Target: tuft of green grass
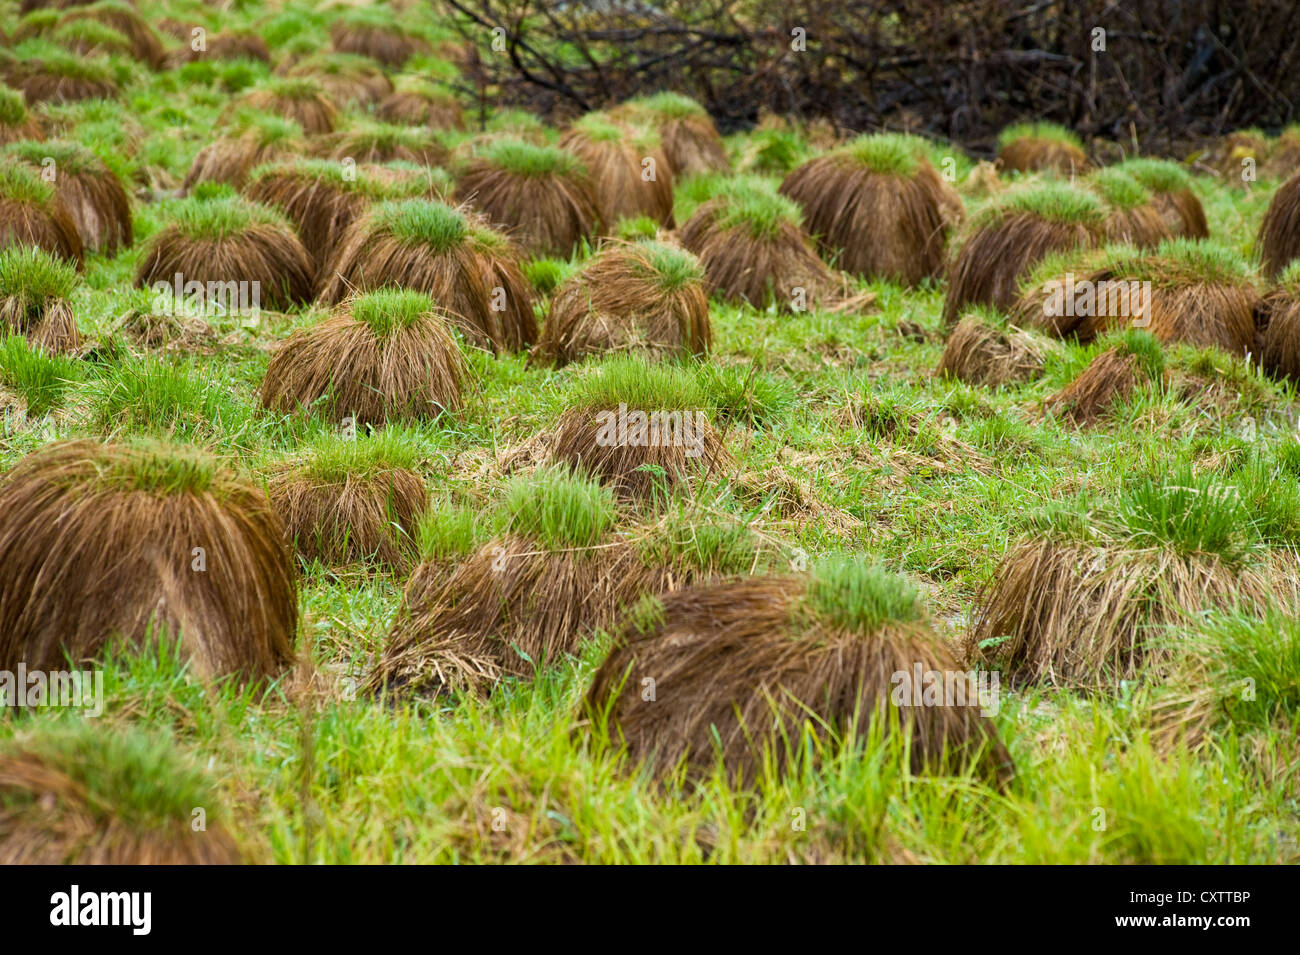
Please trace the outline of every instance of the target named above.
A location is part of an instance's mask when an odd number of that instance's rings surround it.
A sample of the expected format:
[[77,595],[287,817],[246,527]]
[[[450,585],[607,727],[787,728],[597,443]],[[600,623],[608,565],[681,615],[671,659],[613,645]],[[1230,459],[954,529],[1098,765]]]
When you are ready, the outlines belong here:
[[42,417],[61,404],[70,385],[82,379],[81,363],[62,355],[50,355],[39,349],[34,348],[20,335],[10,335],[0,341],[0,381],[23,398],[28,417]]
[[651,278],[664,294],[671,294],[689,285],[701,283],[704,279],[704,270],[698,259],[691,253],[677,246],[657,241],[649,240],[638,244],[636,251],[645,257]]
[[287,230],[291,229],[287,221],[276,211],[258,203],[254,203],[230,194],[227,187],[208,199],[208,193],[198,190],[194,196],[173,206],[169,223],[182,235],[193,240],[219,241],[228,237],[241,234],[256,226],[273,226]]
[[585,548],[597,544],[616,523],[617,514],[613,492],[596,481],[562,467],[540,469],[530,477],[515,477],[506,485],[503,506],[505,528],[511,533],[533,538],[550,549]]
[[615,225],[614,233],[617,238],[627,241],[636,241],[650,239],[657,239],[659,232],[659,224],[651,217],[647,215],[639,215],[631,218],[621,218]]
[[384,472],[398,469],[415,470],[419,464],[422,456],[418,445],[409,434],[399,429],[388,428],[352,438],[329,432],[317,436],[304,446],[301,474],[311,480],[326,483],[336,483],[351,477],[366,479]]
[[146,438],[130,437],[122,442],[127,454],[108,457],[99,473],[99,480],[112,486],[162,496],[186,494],[202,494],[216,489],[219,465],[215,458],[197,448],[166,443]]
[[1029,214],[1058,224],[1099,226],[1105,218],[1105,212],[1098,197],[1087,190],[1062,182],[1049,181],[1022,186],[1011,190],[987,205],[973,218],[972,225],[978,228],[996,219],[1019,214]]
[[783,175],[791,171],[807,159],[809,155],[809,149],[803,138],[794,132],[782,130],[763,129],[754,131],[750,138],[752,149],[747,158],[747,168],[756,172],[774,173]]
[[579,159],[571,153],[557,147],[536,144],[515,138],[492,140],[477,154],[502,170],[521,177],[538,178],[551,176],[566,177],[585,174],[585,169]]
[[997,140],[999,149],[1015,141],[1024,139],[1049,141],[1063,143],[1082,150],[1083,146],[1082,142],[1076,134],[1064,127],[1050,122],[1032,122],[1028,123],[1016,123],[1004,128],[998,135]]
[[703,106],[693,99],[683,94],[670,91],[664,91],[648,96],[630,100],[627,105],[635,109],[665,120],[682,119],[693,117],[703,117],[708,115]]
[[1094,172],[1084,181],[1101,195],[1106,202],[1122,210],[1129,210],[1151,202],[1150,192],[1135,177],[1118,167],[1105,167]]
[[99,172],[103,170],[104,164],[94,152],[77,143],[54,140],[41,141],[21,140],[3,146],[3,152],[40,169],[46,160],[53,160],[56,174],[63,173],[79,174]]
[[1180,635],[1180,650],[1207,665],[1211,672],[1198,676],[1197,682],[1215,694],[1217,721],[1221,725],[1230,723],[1240,728],[1267,728],[1280,718],[1288,725],[1294,725],[1300,717],[1300,619],[1274,607],[1261,617],[1220,612],[1211,614],[1197,633]]
[[27,120],[28,114],[24,95],[19,91],[0,83],[0,124],[10,127],[18,126]]
[[539,258],[528,261],[524,266],[525,276],[538,291],[545,295],[550,294],[579,269],[577,265],[563,260],[551,258]]
[[700,574],[726,576],[750,573],[758,563],[760,551],[757,539],[751,526],[740,521],[723,523],[705,522],[678,505],[653,532],[638,541],[643,559],[650,566],[666,566],[692,570]]
[[1259,550],[1258,539],[1238,488],[1209,473],[1195,474],[1184,464],[1163,477],[1146,477],[1135,482],[1119,500],[1117,508],[1118,521],[1132,542],[1139,547],[1167,547],[1182,556],[1205,554],[1217,555],[1230,565],[1240,565]]
[[592,142],[623,142],[630,134],[629,129],[610,118],[605,112],[593,111],[585,114],[572,124],[572,129],[581,133]]
[[1115,168],[1131,176],[1142,185],[1153,192],[1162,193],[1174,193],[1191,189],[1192,177],[1183,166],[1173,161],[1147,157],[1137,157],[1122,162]]
[[709,404],[715,409],[716,416],[721,424],[739,424],[752,428],[772,427],[796,402],[795,390],[791,384],[759,369],[756,365],[721,365],[711,362],[701,362],[696,369],[696,379]]
[[705,393],[693,375],[681,366],[671,363],[650,361],[640,355],[615,355],[603,362],[594,372],[579,379],[570,394],[573,406],[594,409],[612,409],[624,402],[629,408],[644,410],[711,410]]
[[25,304],[24,311],[42,307],[45,303],[56,300],[65,301],[71,298],[81,281],[73,265],[37,247],[12,245],[0,249],[0,298],[21,300]]
[[811,570],[803,604],[820,618],[852,632],[864,634],[874,633],[887,623],[913,621],[921,618],[923,613],[918,590],[903,577],[857,557],[844,556],[820,560]]
[[766,185],[761,186],[739,178],[734,184],[721,187],[718,193],[722,201],[714,220],[722,230],[742,230],[755,240],[770,241],[775,239],[785,225],[802,226],[802,211],[796,203]]
[[251,410],[234,400],[221,383],[184,368],[149,360],[124,363],[89,385],[89,419],[92,426],[103,433],[141,433],[174,437],[183,440],[207,441],[232,438],[247,427],[251,418]]
[[125,35],[107,24],[86,17],[62,23],[52,32],[51,39],[55,42],[68,47],[83,44],[101,53],[109,53],[119,55],[130,55],[131,43]]
[[485,541],[490,533],[490,527],[480,510],[443,501],[432,506],[422,517],[415,536],[421,559],[425,561],[436,561],[456,558],[468,554]]
[[[1148,381],[1159,381],[1164,372],[1166,364],[1164,348],[1157,338],[1144,330],[1133,328],[1126,328],[1113,339],[1113,344],[1119,347],[1122,352],[1137,357],[1141,373]],[[1107,339],[1106,345],[1112,344],[1112,340]]]
[[226,126],[226,134],[233,137],[246,136],[252,138],[262,147],[293,144],[302,139],[304,133],[297,122],[284,117],[243,106],[235,111]]
[[54,186],[43,180],[40,175],[28,166],[20,163],[0,163],[0,199],[37,206],[46,206],[52,202],[54,197]]
[[[169,731],[130,725],[110,725],[73,716],[55,718],[10,744],[38,757],[47,767],[63,773],[84,787],[86,806],[97,823],[114,822],[140,832],[189,825],[194,807],[204,807],[210,822],[216,822],[219,803],[213,782],[193,760],[183,757]],[[36,797],[26,795],[5,797],[6,802]]]
[[349,310],[353,318],[369,327],[379,341],[386,341],[395,334],[410,327],[422,317],[433,311],[434,305],[431,297],[424,293],[406,289],[386,287],[359,295],[350,302]]
[[922,152],[915,137],[894,133],[881,133],[861,136],[836,151],[876,174],[908,178],[916,174]]
[[404,243],[424,246],[436,253],[444,252],[461,246],[471,235],[470,225],[461,212],[441,202],[417,199],[406,202],[388,201],[376,205],[371,212],[375,224]]

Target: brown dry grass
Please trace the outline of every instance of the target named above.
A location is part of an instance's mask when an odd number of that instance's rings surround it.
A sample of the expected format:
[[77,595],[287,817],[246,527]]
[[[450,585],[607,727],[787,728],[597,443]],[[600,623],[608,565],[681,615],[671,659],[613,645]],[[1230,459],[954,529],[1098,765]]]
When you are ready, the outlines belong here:
[[999,151],[995,163],[998,171],[1017,171],[1024,172],[1048,170],[1055,171],[1065,176],[1082,176],[1092,168],[1084,152],[1071,144],[1050,139],[1022,138],[1010,142]]
[[1264,296],[1259,308],[1256,353],[1260,365],[1268,374],[1300,383],[1300,300],[1292,289],[1280,285]]
[[[518,250],[504,243],[489,247],[473,239],[440,253],[416,244],[407,244],[367,216],[361,216],[346,230],[322,280],[319,301],[331,305],[340,303],[356,291],[370,290],[389,285],[424,292],[445,308],[473,345],[498,351],[515,351],[534,343],[538,333],[531,288],[521,270]],[[499,312],[493,308],[493,288],[504,289],[505,308]]]
[[936,371],[939,376],[955,378],[970,384],[991,387],[1031,380],[1041,375],[1044,367],[1044,360],[1051,343],[1014,327],[1004,331],[971,314],[961,320],[950,335]]
[[[362,193],[288,164],[261,173],[241,190],[249,199],[278,209],[290,220],[313,262],[313,270],[318,279],[324,279],[324,270],[349,225],[366,209],[369,203]],[[359,176],[367,173],[357,170]]]
[[31,344],[51,353],[73,353],[80,347],[80,338],[72,308],[68,302],[60,299],[47,300],[35,308],[30,308],[25,296],[0,296],[0,327],[7,334],[14,333],[23,335]]
[[1153,204],[1161,216],[1169,233],[1174,236],[1181,236],[1191,238],[1209,238],[1209,228],[1203,206],[1195,194],[1189,189],[1172,192],[1155,192],[1153,196]]
[[519,175],[503,169],[486,157],[476,157],[469,162],[459,179],[456,192],[457,199],[470,205],[485,216],[495,227],[503,230],[531,254],[569,258],[582,243],[591,241],[600,226],[597,201],[590,178],[580,169],[537,176]]
[[1094,358],[1084,370],[1063,389],[1045,400],[1044,409],[1048,414],[1067,418],[1077,425],[1084,426],[1096,423],[1116,404],[1128,399],[1139,384],[1139,360],[1133,355],[1113,347]]
[[[1243,605],[1261,609],[1276,597],[1285,577],[1267,566],[1231,567],[1211,553],[1183,557],[1162,548],[1138,549],[1122,545],[1067,541],[1044,537],[1022,539],[1005,554],[991,582],[982,589],[967,646],[974,658],[1001,662],[1005,672],[1015,683],[1040,682],[1062,687],[1113,689],[1119,680],[1135,678],[1144,666],[1160,666],[1169,659],[1168,628],[1188,626],[1201,608]],[[980,648],[981,641],[1010,637],[996,646]]]
[[[1105,333],[1144,320],[1146,324],[1140,326],[1164,343],[1184,342],[1198,347],[1216,347],[1240,356],[1255,349],[1255,312],[1261,299],[1257,290],[1250,284],[1233,285],[1198,282],[1170,285],[1151,282],[1149,314],[1143,317],[1135,316],[1130,296],[1118,293],[1129,288],[1130,277],[1122,272],[1105,267],[1077,276],[1075,283],[1090,282],[1095,292],[1093,307],[1076,309],[1087,314],[1050,315],[1047,303],[1053,294],[1040,287],[1026,289],[1012,310],[1012,317],[1021,325],[1057,337],[1071,336],[1085,344]],[[1148,266],[1158,275],[1161,267],[1158,262]]]
[[423,126],[437,130],[463,130],[465,126],[463,115],[459,105],[453,97],[432,95],[419,90],[397,90],[385,96],[376,108],[376,114],[382,120],[391,124]]
[[413,55],[430,50],[428,44],[418,37],[410,36],[397,29],[389,29],[382,26],[336,21],[330,25],[331,42],[334,49],[340,52],[367,56],[392,69],[401,68]]
[[268,482],[268,496],[298,554],[305,560],[318,560],[330,568],[363,561],[401,570],[408,567],[415,553],[413,535],[429,502],[424,482],[418,474],[403,468],[385,468],[372,473],[344,476],[338,480],[318,481],[289,466],[273,473]]
[[788,175],[778,190],[802,206],[807,230],[817,242],[822,255],[844,271],[872,278],[888,278],[910,286],[940,274],[954,214],[953,192],[924,157],[913,177],[877,173],[858,164],[852,157],[834,153],[807,161]]
[[171,285],[178,272],[187,282],[224,283],[260,283],[260,307],[281,311],[312,300],[314,274],[311,259],[298,237],[290,230],[270,224],[256,223],[234,233],[207,238],[190,238],[175,224],[165,226],[148,243],[136,271],[135,285],[145,288],[159,282]]
[[993,220],[977,229],[963,244],[950,268],[943,312],[945,324],[951,328],[965,309],[973,305],[986,305],[1006,310],[1016,303],[1020,280],[1050,253],[1079,248],[1091,248],[1103,242],[1101,231],[1082,224],[1056,223],[1026,212],[1016,212]]
[[[686,447],[684,442],[672,442],[662,435],[657,442],[649,436],[645,445],[602,440],[602,432],[607,415],[617,415],[618,409],[575,407],[564,411],[555,427],[549,455],[551,461],[567,463],[576,470],[583,471],[610,487],[622,498],[651,501],[664,497],[676,490],[692,490],[702,482],[734,473],[737,465],[719,433],[704,419],[704,427],[693,434],[698,444],[693,448]],[[702,413],[686,410],[672,413],[691,417],[691,428]],[[657,409],[638,409],[650,416]]]
[[88,99],[113,99],[119,94],[118,86],[110,79],[94,79],[89,77],[65,75],[47,71],[40,60],[22,61],[10,68],[5,78],[9,85],[21,91],[29,105],[41,103],[59,104],[75,102]]
[[[639,148],[631,141],[632,135],[621,141],[596,140],[575,129],[568,132],[560,139],[559,146],[577,155],[589,174],[596,202],[599,221],[606,232],[610,232],[620,220],[645,215],[667,228],[673,228],[673,169],[660,148]],[[655,178],[649,182],[643,179],[643,157],[655,160]]]
[[593,629],[608,626],[621,608],[662,587],[662,576],[648,569],[635,545],[619,538],[593,547],[551,551],[532,538],[508,535],[485,545],[461,562],[449,576],[439,564],[421,563],[410,578],[386,648],[366,683],[367,692],[436,695],[451,690],[485,695],[504,677],[530,678],[536,666],[576,650]]
[[264,163],[298,154],[302,143],[281,141],[263,142],[254,130],[239,135],[219,138],[201,149],[197,154],[182,183],[181,195],[188,194],[198,183],[209,182],[227,183],[240,190],[247,181],[248,175],[253,168]]
[[[0,480],[0,669],[14,670],[20,661],[30,669],[55,670],[94,659],[111,643],[143,648],[154,623],[172,635],[196,675],[204,680],[229,675],[251,680],[276,678],[292,664],[298,617],[295,571],[282,527],[261,491],[219,470],[209,486],[169,490],[141,484],[138,473],[177,453],[169,449],[77,441],[53,444],[25,457]],[[206,553],[206,570],[196,571],[194,547]]]
[[67,210],[57,198],[51,204],[41,204],[0,198],[0,247],[11,245],[35,246],[74,264],[79,271],[84,269],[83,245],[75,222]]
[[1268,277],[1276,279],[1289,263],[1300,256],[1300,173],[1282,184],[1273,195],[1259,229],[1257,244],[1263,269]]
[[345,68],[334,70],[325,69],[326,63],[318,57],[297,62],[287,61],[275,72],[292,77],[310,77],[319,81],[332,101],[343,106],[372,107],[394,91],[393,84],[380,66],[372,61],[347,64]]
[[725,207],[726,199],[715,199],[702,204],[680,231],[679,239],[684,247],[698,256],[704,268],[710,292],[736,302],[747,302],[761,309],[773,303],[784,312],[794,311],[794,288],[804,288],[807,309],[839,310],[850,297],[844,277],[835,275],[815,253],[812,239],[794,223],[785,221],[771,238],[754,236],[742,225],[727,229],[718,225],[717,216]]
[[704,354],[709,350],[712,338],[708,298],[701,282],[688,282],[677,288],[663,289],[645,245],[634,243],[615,243],[587,261],[583,269],[555,290],[537,351],[560,364],[611,351],[632,351],[655,356]]
[[431,167],[444,165],[450,157],[450,151],[438,132],[431,130],[417,143],[394,140],[363,126],[353,129],[347,129],[315,138],[311,145],[311,154],[320,158],[339,160],[351,159],[359,165],[399,161],[412,162]]
[[279,116],[294,122],[309,136],[328,134],[335,130],[338,120],[338,109],[320,86],[306,95],[290,95],[272,88],[255,89],[239,99],[231,101],[222,114],[223,120],[239,109],[250,109]]
[[238,32],[208,33],[205,38],[205,50],[193,50],[191,42],[191,31],[195,25],[191,25],[180,38],[186,41],[183,45],[167,53],[164,59],[164,66],[169,69],[178,67],[190,62],[201,61],[246,59],[262,62],[269,66],[273,63],[270,51],[264,40],[255,33]]
[[1152,202],[1127,209],[1112,208],[1105,218],[1104,231],[1108,243],[1132,245],[1139,248],[1153,248],[1174,234],[1167,225],[1159,207]]
[[337,422],[352,416],[358,424],[380,424],[390,421],[430,419],[460,407],[463,383],[468,371],[450,327],[450,318],[440,311],[430,311],[382,341],[371,327],[351,316],[346,304],[338,313],[315,325],[297,330],[275,347],[259,396],[264,407],[286,413],[310,406]]
[[893,674],[921,669],[954,672],[961,669],[951,651],[925,621],[888,622],[865,634],[822,619],[802,602],[807,583],[799,577],[756,577],[688,588],[662,597],[662,612],[649,621],[626,620],[617,632],[613,649],[594,677],[585,702],[596,723],[608,711],[611,743],[626,745],[631,764],[650,763],[656,775],[667,776],[684,762],[688,779],[708,776],[720,755],[728,775],[745,785],[761,775],[768,754],[780,773],[805,726],[824,739],[831,733],[843,734],[856,723],[862,731],[870,719],[898,717],[898,727],[909,733],[913,770],[959,768],[972,759],[983,772],[1006,782],[1014,769],[990,722],[969,706],[892,706]]
[[123,6],[96,7],[88,10],[75,10],[64,15],[59,21],[59,25],[82,19],[91,19],[110,27],[128,39],[131,56],[155,69],[161,66],[164,60],[165,50],[157,35],[140,14],[133,9]]
[[29,113],[16,125],[9,125],[0,121],[0,146],[15,142],[27,140],[36,141],[44,141],[46,137],[44,126],[38,117]]
[[[130,199],[121,182],[108,166],[96,158],[93,168],[72,169],[59,167],[54,182],[56,197],[73,222],[84,250],[95,251],[110,257],[133,244],[133,228]],[[39,174],[41,167],[33,166]]]

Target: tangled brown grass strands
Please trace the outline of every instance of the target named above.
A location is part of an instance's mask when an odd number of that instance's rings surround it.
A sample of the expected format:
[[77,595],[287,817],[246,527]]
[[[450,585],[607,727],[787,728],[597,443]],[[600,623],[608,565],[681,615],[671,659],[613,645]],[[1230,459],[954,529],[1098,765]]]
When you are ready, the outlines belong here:
[[960,321],[948,339],[935,374],[943,377],[952,377],[970,384],[991,387],[1032,380],[1042,375],[1045,357],[1054,346],[1050,341],[1016,328],[1000,329],[974,315],[968,315]]
[[1300,174],[1295,174],[1274,192],[1260,226],[1257,241],[1260,257],[1264,272],[1268,277],[1276,279],[1290,262],[1300,257]]
[[[557,422],[549,451],[550,461],[562,462],[599,480],[622,498],[645,501],[659,500],[678,490],[690,491],[706,481],[735,473],[736,463],[722,437],[714,428],[703,411],[687,409],[576,407],[566,410]],[[618,434],[620,415],[627,417],[626,435]]]
[[428,505],[427,491],[421,476],[405,468],[385,468],[362,474],[345,474],[326,480],[292,467],[283,467],[273,472],[267,484],[271,506],[279,516],[299,556],[308,561],[316,560],[332,568],[364,561],[399,570],[409,567],[415,552],[413,534]]
[[1263,607],[1287,594],[1294,600],[1295,588],[1282,568],[1262,564],[1236,568],[1212,553],[1185,557],[1163,548],[1064,540],[1044,536],[1022,539],[1005,554],[990,583],[981,590],[967,646],[974,659],[1000,663],[1011,681],[1088,689],[1113,689],[1119,681],[1135,679],[1143,667],[1164,665],[1170,658],[1169,644],[1158,639],[1177,626],[1188,626],[1201,607]]
[[890,703],[896,672],[958,671],[954,655],[924,620],[885,621],[864,630],[824,618],[805,604],[806,578],[755,577],[692,587],[661,597],[661,608],[625,618],[616,633],[613,649],[594,677],[585,701],[595,727],[607,726],[611,744],[626,747],[630,765],[649,764],[658,777],[670,777],[683,765],[688,780],[708,777],[719,759],[728,777],[749,786],[770,767],[782,773],[805,728],[823,740],[854,727],[863,732],[871,719],[890,719],[889,730],[907,733],[914,772],[960,770],[969,760],[990,777],[1006,782],[1014,769],[990,722],[970,706],[898,706]]
[[89,440],[54,444],[26,457],[0,480],[0,669],[60,670],[69,658],[76,664],[95,659],[111,642],[139,649],[170,634],[197,677],[207,680],[232,674],[244,680],[274,679],[292,665],[298,617],[295,573],[281,524],[270,509],[263,493],[190,452],[154,445],[104,445]]
[[357,292],[391,286],[415,290],[429,295],[450,314],[472,345],[497,351],[515,351],[535,342],[538,332],[531,287],[521,270],[519,251],[503,237],[493,234],[457,212],[466,221],[454,226],[454,237],[433,239],[396,227],[393,218],[437,203],[403,203],[401,213],[386,203],[355,220],[344,234],[322,280],[319,302],[336,305]]
[[808,232],[815,238],[822,256],[844,271],[870,278],[886,278],[911,286],[942,272],[948,234],[953,224],[953,193],[925,157],[917,157],[914,174],[879,172],[846,153],[835,152],[806,162],[788,175],[778,191],[801,205]]
[[[680,230],[679,240],[683,246],[698,256],[704,268],[709,291],[733,302],[748,302],[758,309],[773,305],[785,312],[812,310],[843,312],[863,309],[875,299],[873,294],[855,292],[846,275],[833,273],[815,252],[813,240],[796,223],[784,222],[771,235],[757,235],[741,223],[729,227],[718,221],[726,206],[726,199],[714,199],[702,204]],[[802,289],[802,305],[797,297]]]
[[603,249],[554,293],[537,351],[560,365],[592,355],[613,352],[637,352],[655,357],[705,354],[709,349],[712,338],[708,299],[701,281],[695,276],[671,284],[667,283],[655,256],[673,253],[667,247],[642,243],[616,243]]
[[961,247],[949,271],[943,313],[945,324],[951,328],[967,308],[978,305],[991,306],[1005,311],[1017,302],[1019,285],[1024,276],[1051,253],[1096,247],[1104,240],[1098,224],[1078,222],[1054,222],[1029,212],[1012,211],[979,225]]
[[504,677],[529,678],[537,666],[573,652],[594,629],[610,625],[619,609],[660,586],[659,575],[646,566],[637,548],[627,540],[615,539],[593,546],[551,550],[532,538],[509,534],[483,546],[458,565],[449,577],[440,565],[426,562],[414,570],[383,654],[364,686],[368,693],[437,695],[451,690],[486,695]]
[[[620,220],[647,216],[666,228],[673,228],[673,173],[671,165],[658,146],[635,142],[637,133],[629,128],[626,136],[618,138],[597,138],[575,127],[560,139],[559,146],[577,156],[588,173],[595,198],[599,222],[608,234]],[[651,167],[654,171],[654,178],[646,178]],[[654,166],[644,165],[648,159]]]
[[557,170],[543,175],[522,174],[509,170],[485,155],[471,159],[458,181],[455,197],[481,213],[497,228],[509,235],[531,254],[568,258],[583,242],[591,242],[598,230],[599,218],[595,193],[584,169]]
[[297,330],[277,346],[268,365],[259,398],[264,407],[286,413],[310,407],[336,422],[351,417],[358,424],[381,424],[392,421],[430,419],[459,408],[467,367],[451,329],[451,318],[427,301],[423,310],[405,324],[381,335],[371,324],[354,315],[355,299],[318,324]]

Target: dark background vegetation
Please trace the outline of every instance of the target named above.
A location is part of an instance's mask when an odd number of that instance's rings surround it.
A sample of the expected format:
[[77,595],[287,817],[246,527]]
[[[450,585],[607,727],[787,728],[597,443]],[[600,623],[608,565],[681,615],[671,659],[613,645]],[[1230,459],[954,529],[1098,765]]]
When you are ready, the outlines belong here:
[[[989,152],[995,131],[1011,122],[1037,117],[1067,124],[1083,134],[1169,147],[1250,125],[1273,129],[1292,123],[1300,94],[1300,1],[1291,0],[1056,0],[662,0],[658,2],[556,2],[552,0],[432,0],[450,10],[475,51],[468,73],[478,92],[561,119],[639,94],[671,88],[700,99],[725,131],[751,126],[763,110],[829,120],[847,130],[901,129],[949,138],[980,152]],[[793,28],[806,30],[807,52],[791,50]],[[1106,29],[1106,51],[1093,51],[1093,28]],[[491,50],[492,28],[503,28],[506,51]]]

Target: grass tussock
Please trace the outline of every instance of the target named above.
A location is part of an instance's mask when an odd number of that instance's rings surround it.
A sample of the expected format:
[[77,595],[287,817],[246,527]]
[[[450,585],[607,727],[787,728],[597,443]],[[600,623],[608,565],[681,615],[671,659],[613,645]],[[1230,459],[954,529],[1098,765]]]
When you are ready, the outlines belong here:
[[80,665],[118,644],[147,651],[155,639],[174,640],[197,677],[208,679],[232,675],[251,681],[278,677],[292,664],[298,614],[295,576],[281,526],[262,493],[198,452],[151,443],[101,444],[90,440],[55,444],[25,458],[0,481],[0,668],[14,671],[20,662],[34,670],[61,670],[67,660]]
[[725,774],[743,784],[782,770],[802,747],[805,728],[820,739],[875,721],[908,741],[914,771],[962,771],[971,764],[992,778],[1010,779],[1011,759],[974,698],[962,706],[925,706],[900,703],[898,674],[958,672],[957,661],[923,616],[915,594],[901,578],[859,562],[836,562],[820,564],[806,577],[754,577],[689,588],[641,606],[621,622],[611,654],[595,674],[586,699],[597,733],[606,728],[612,745],[625,747],[632,766],[648,762],[659,777],[706,778],[720,764]]

